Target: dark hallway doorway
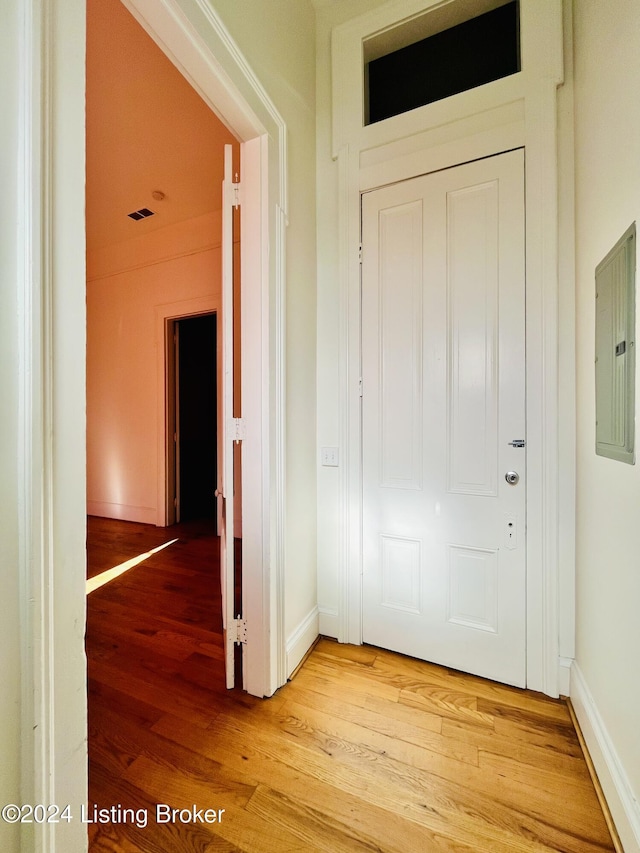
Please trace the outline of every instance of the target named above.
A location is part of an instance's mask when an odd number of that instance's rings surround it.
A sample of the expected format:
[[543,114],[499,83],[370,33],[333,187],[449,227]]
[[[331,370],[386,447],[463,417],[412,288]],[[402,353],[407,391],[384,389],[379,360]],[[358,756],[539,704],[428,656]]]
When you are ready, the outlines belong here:
[[216,515],[217,449],[216,318],[215,313],[175,320],[176,394],[176,520],[182,522],[200,519],[213,519]]

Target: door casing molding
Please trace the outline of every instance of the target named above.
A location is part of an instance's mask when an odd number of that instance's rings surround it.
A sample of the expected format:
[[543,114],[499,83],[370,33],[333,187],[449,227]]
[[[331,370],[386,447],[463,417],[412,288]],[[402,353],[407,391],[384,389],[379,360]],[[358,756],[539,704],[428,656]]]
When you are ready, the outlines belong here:
[[[85,620],[86,451],[85,442],[85,290],[86,286],[84,206],[85,160],[85,0],[25,0],[20,4],[13,34],[19,59],[20,112],[17,157],[17,267],[19,303],[19,345],[16,357],[19,380],[19,570],[21,582],[22,759],[21,801],[70,804],[74,821],[23,826],[22,848],[47,853],[62,849],[74,853],[87,849],[86,828],[77,817],[87,795]],[[287,147],[285,123],[219,19],[204,0],[130,0],[125,4],[210,105],[234,131],[245,149],[253,188],[246,200],[258,241],[252,246],[254,314],[245,321],[260,331],[248,359],[254,366],[251,391],[256,403],[250,432],[259,484],[251,511],[258,515],[255,549],[258,579],[247,608],[255,636],[256,660],[245,671],[248,689],[259,695],[269,695],[286,680],[284,628],[285,431],[284,311]]]
[[573,624],[574,593],[571,567],[559,568],[559,490],[571,476],[570,463],[558,458],[560,407],[572,405],[559,399],[558,362],[559,339],[557,89],[563,82],[562,0],[521,0],[522,72],[373,125],[362,125],[362,43],[368,36],[443,4],[437,0],[396,0],[335,28],[332,33],[333,151],[338,173],[338,245],[340,300],[340,438],[345,457],[340,476],[339,610],[336,621],[339,641],[362,643],[362,509],[360,371],[360,192],[522,146],[525,150],[526,277],[527,413],[528,482],[527,487],[527,686],[557,697],[561,679],[559,639],[563,626]]

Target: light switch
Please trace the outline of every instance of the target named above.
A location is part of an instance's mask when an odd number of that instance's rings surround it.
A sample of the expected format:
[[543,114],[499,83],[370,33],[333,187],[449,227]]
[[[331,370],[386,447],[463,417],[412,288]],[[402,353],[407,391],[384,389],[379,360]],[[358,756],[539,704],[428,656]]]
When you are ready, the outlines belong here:
[[321,464],[325,467],[339,467],[339,447],[321,447]]

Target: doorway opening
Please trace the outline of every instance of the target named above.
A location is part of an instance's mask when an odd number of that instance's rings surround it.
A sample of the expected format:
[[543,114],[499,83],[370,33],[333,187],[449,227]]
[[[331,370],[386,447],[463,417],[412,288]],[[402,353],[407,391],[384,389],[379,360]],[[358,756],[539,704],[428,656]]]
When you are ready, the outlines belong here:
[[[222,192],[224,161],[232,148],[239,172],[239,141],[118,0],[89,0],[87,7],[87,317],[88,505],[94,516],[89,522],[89,561],[102,554],[112,567],[132,566],[89,595],[87,613],[89,790],[92,803],[120,799],[121,774],[104,757],[114,753],[121,734],[134,750],[144,739],[148,722],[165,719],[175,736],[181,727],[210,719],[217,708],[233,701],[223,646],[225,589],[221,583],[221,539],[216,533],[217,454],[225,432],[217,397],[222,388],[218,345],[231,339],[222,321],[228,310],[221,307],[223,257]],[[155,215],[131,219],[129,210],[152,206]],[[242,690],[240,664],[231,658],[234,680]],[[172,481],[171,517],[166,511],[167,480]],[[174,445],[171,464],[166,464],[167,431]],[[101,847],[98,827],[89,840]],[[140,726],[139,703],[147,707]],[[150,794],[141,780],[142,799]],[[228,547],[234,555],[233,529]]]
[[[213,692],[225,690],[225,668],[221,650],[224,625],[220,576],[220,526],[217,522],[219,450],[224,434],[221,405],[222,387],[222,339],[232,340],[222,322],[222,184],[226,151],[240,172],[240,140],[118,0],[89,0],[87,7],[87,437],[87,505],[89,513],[89,566],[100,554],[118,574],[109,584],[90,594],[86,648],[90,661],[89,713],[95,715],[102,701],[96,683],[111,683],[113,672],[101,673],[99,659],[104,643],[112,659],[129,668],[131,686],[121,691],[127,698],[143,690],[149,658],[168,674],[176,652],[160,648],[166,631],[173,632],[190,652],[180,664],[205,650],[193,678],[206,680]],[[117,644],[110,644],[104,616],[120,632]],[[159,710],[169,684],[158,684],[154,700]],[[130,217],[130,209],[153,207],[153,216]],[[175,667],[179,692],[189,693],[180,667]],[[234,614],[242,612],[239,574]],[[242,550],[231,530],[231,555]],[[243,684],[236,664],[236,684]],[[181,524],[163,533],[162,527]],[[95,754],[95,736],[89,743]]]
[[[24,130],[51,141],[50,148],[23,146],[18,159],[26,177],[46,175],[60,190],[55,193],[25,192],[20,196],[19,213],[52,234],[51,248],[60,265],[45,265],[40,276],[26,282],[20,302],[27,320],[18,358],[33,382],[23,384],[28,411],[23,422],[36,447],[48,451],[36,456],[37,478],[24,477],[26,526],[20,529],[26,580],[33,590],[32,611],[47,615],[48,630],[43,633],[41,620],[25,623],[25,670],[33,672],[34,693],[25,707],[24,747],[33,750],[33,790],[46,792],[55,778],[67,800],[81,803],[86,795],[86,667],[82,638],[86,609],[84,591],[77,585],[85,565],[86,462],[94,450],[84,438],[87,394],[83,355],[76,344],[85,340],[86,296],[83,268],[97,282],[82,246],[86,231],[82,215],[90,200],[82,168],[86,155],[85,136],[89,107],[101,104],[85,87],[84,60],[89,54],[89,35],[83,32],[83,2],[53,6],[47,28],[38,15],[25,17],[18,42],[26,57],[40,67],[51,87],[25,86]],[[125,0],[138,21],[179,68],[208,105],[216,104],[240,146],[245,176],[243,232],[254,248],[244,267],[250,314],[246,321],[245,407],[248,423],[244,475],[248,480],[243,539],[250,542],[251,558],[244,561],[254,593],[244,605],[251,614],[246,689],[252,696],[270,696],[286,679],[283,603],[284,553],[284,421],[284,305],[287,204],[286,124],[215,14],[205,21],[197,4],[168,0],[160,4]],[[151,363],[123,406],[104,396],[105,427],[112,414],[151,396],[157,372]],[[130,316],[123,311],[116,324],[117,337],[136,349],[142,327],[153,323],[154,312],[144,311],[143,324],[127,325]],[[126,153],[117,152],[117,174],[101,167],[108,177],[103,200],[125,183],[121,170],[131,165]],[[58,333],[47,371],[30,373],[29,365],[41,365],[43,341],[49,341],[54,325]],[[119,487],[124,469],[107,449],[106,480]],[[147,488],[144,524],[155,525],[159,506]],[[21,251],[39,267],[38,245],[26,231]],[[154,215],[134,223],[127,214],[146,205],[141,198],[124,212],[127,221],[143,228],[157,219]],[[148,431],[147,442],[154,455],[153,467],[163,464],[164,453]],[[51,826],[34,831],[43,844],[61,835]],[[142,268],[135,258],[121,256],[121,273]],[[67,120],[61,123],[46,105],[63,103]],[[137,145],[144,155],[154,134],[146,128]],[[146,467],[148,448],[140,455],[136,445],[131,464]],[[133,75],[131,68],[121,61],[121,70],[130,83],[152,74]],[[84,827],[73,829],[73,844],[81,844]],[[62,659],[65,678],[54,677],[54,669]],[[116,369],[124,383],[129,381],[126,365]],[[147,184],[147,191],[165,193],[155,182]],[[187,244],[180,258],[195,257]],[[42,552],[42,530],[51,548]],[[56,494],[56,506],[40,497]],[[52,228],[61,215],[65,228]],[[108,273],[103,276],[103,292],[108,289]],[[63,288],[53,286],[57,279],[67,282]],[[188,229],[185,242],[195,234]]]
[[168,322],[167,339],[168,431],[168,464],[166,473],[168,482],[170,516],[167,524],[216,518],[217,447],[217,315],[212,313],[198,316],[179,318]]

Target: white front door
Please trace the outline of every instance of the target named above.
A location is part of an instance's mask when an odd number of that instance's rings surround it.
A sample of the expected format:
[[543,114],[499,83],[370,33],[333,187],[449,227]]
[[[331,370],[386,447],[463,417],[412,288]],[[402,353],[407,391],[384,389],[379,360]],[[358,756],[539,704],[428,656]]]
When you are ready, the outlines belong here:
[[525,596],[525,447],[517,446],[525,437],[524,153],[519,150],[434,173],[363,194],[362,328],[363,424],[363,641],[513,685],[525,686],[526,601]]

